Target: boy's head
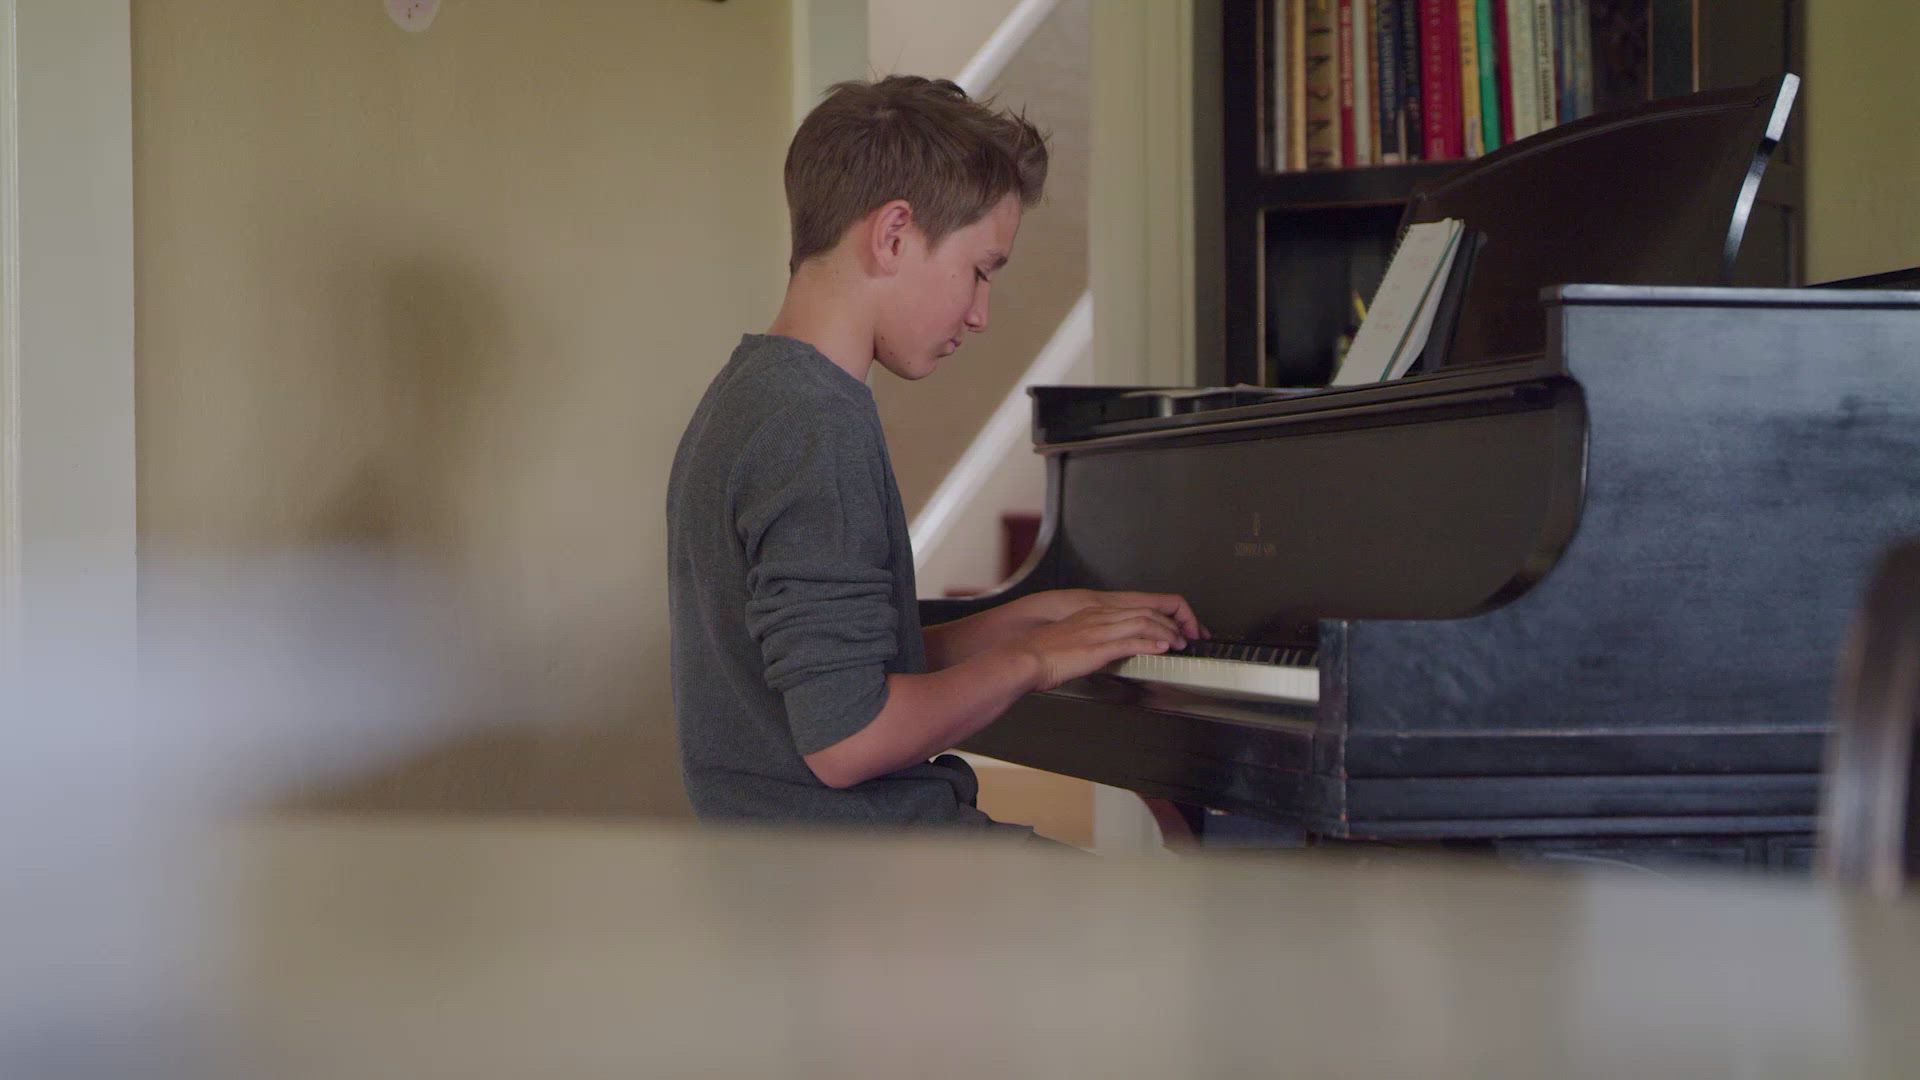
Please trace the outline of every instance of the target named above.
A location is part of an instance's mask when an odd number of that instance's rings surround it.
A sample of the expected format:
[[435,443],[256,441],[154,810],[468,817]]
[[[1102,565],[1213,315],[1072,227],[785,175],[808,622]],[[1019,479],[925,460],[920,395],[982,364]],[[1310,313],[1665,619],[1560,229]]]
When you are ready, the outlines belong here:
[[861,269],[875,321],[875,359],[904,378],[929,374],[938,358],[954,351],[964,331],[984,329],[989,276],[1007,260],[1022,211],[1040,200],[1049,163],[1045,138],[1025,117],[972,100],[951,81],[893,75],[876,82],[847,82],[836,85],[800,126],[789,149],[784,174],[792,227],[791,271],[798,273],[810,262],[841,259]]

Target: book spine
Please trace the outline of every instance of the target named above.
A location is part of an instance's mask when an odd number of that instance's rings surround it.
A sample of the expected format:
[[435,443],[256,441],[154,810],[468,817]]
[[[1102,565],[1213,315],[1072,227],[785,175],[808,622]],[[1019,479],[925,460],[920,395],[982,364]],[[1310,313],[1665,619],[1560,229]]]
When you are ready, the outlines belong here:
[[1305,34],[1307,94],[1307,167],[1311,169],[1337,168],[1340,164],[1341,136],[1339,122],[1339,102],[1335,15],[1332,0],[1305,0]]
[[1420,26],[1423,112],[1423,155],[1427,161],[1448,160],[1451,156],[1447,133],[1447,116],[1458,109],[1451,104],[1447,84],[1448,68],[1447,57],[1455,48],[1453,35],[1447,33],[1446,11],[1451,8],[1454,0],[1419,0],[1421,16]]
[[1400,0],[1374,0],[1374,55],[1377,78],[1375,82],[1376,98],[1375,118],[1380,150],[1379,161],[1384,164],[1396,164],[1405,161],[1400,121],[1402,107],[1400,87],[1398,38],[1400,17],[1398,9]]
[[1494,36],[1494,48],[1499,130],[1498,145],[1505,145],[1515,140],[1511,90],[1511,73],[1510,38],[1507,9],[1508,0],[1490,0],[1492,25]]
[[1339,166],[1350,167],[1356,164],[1354,116],[1354,75],[1352,63],[1353,34],[1352,21],[1352,0],[1336,0],[1336,36],[1334,60],[1338,70],[1338,107],[1340,139]]
[[1556,64],[1557,114],[1560,122],[1565,123],[1577,118],[1577,112],[1574,102],[1574,78],[1572,61],[1573,31],[1571,12],[1572,8],[1571,0],[1555,0]]
[[1591,24],[1591,0],[1572,0],[1573,43],[1572,62],[1575,79],[1575,93],[1574,98],[1576,118],[1590,115],[1595,111]]
[[1535,86],[1539,123],[1542,130],[1556,126],[1560,121],[1558,115],[1556,87],[1555,42],[1553,0],[1534,0]]
[[1375,79],[1372,62],[1373,25],[1370,0],[1351,0],[1353,11],[1353,34],[1351,46],[1356,160],[1352,164],[1366,166],[1378,163],[1378,141],[1374,116],[1373,85]]
[[1267,0],[1259,8],[1265,42],[1262,59],[1263,77],[1260,111],[1264,120],[1261,152],[1262,166],[1266,171],[1279,171],[1284,168],[1286,148],[1289,137],[1287,129],[1289,110],[1286,96],[1287,78],[1284,24],[1280,14],[1285,0]]
[[1477,0],[1458,0],[1455,12],[1457,31],[1457,49],[1462,120],[1462,154],[1467,157],[1477,157],[1485,152],[1481,131],[1480,78],[1476,18]]
[[1449,157],[1456,160],[1465,156],[1464,121],[1461,82],[1462,57],[1459,50],[1458,4],[1444,3],[1441,5],[1442,35],[1447,47],[1443,49],[1443,60],[1446,68],[1444,76],[1448,107],[1443,116]]
[[1535,70],[1534,11],[1533,0],[1506,0],[1510,35],[1509,62],[1510,97],[1509,102],[1513,116],[1513,139],[1518,141],[1541,131]]
[[1291,171],[1304,170],[1307,166],[1307,94],[1305,32],[1305,0],[1282,0],[1285,10],[1285,22],[1289,55],[1289,142],[1286,168]]
[[1400,111],[1401,141],[1407,161],[1424,160],[1424,118],[1422,83],[1422,59],[1420,29],[1420,14],[1418,0],[1394,0],[1399,6],[1399,74],[1402,99]]
[[1491,152],[1503,145],[1501,134],[1499,79],[1497,75],[1500,53],[1496,47],[1492,10],[1493,0],[1477,0],[1475,16],[1476,44],[1480,61],[1480,97],[1482,141],[1485,152]]

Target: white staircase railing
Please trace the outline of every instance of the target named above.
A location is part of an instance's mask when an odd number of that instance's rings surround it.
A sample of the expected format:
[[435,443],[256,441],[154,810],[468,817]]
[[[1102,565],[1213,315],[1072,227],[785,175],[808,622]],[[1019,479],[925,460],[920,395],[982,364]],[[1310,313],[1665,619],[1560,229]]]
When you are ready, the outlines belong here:
[[[1091,294],[1083,292],[1032,364],[1011,389],[912,522],[910,530],[917,571],[923,570],[938,554],[958,522],[981,511],[974,505],[1009,461],[1018,462],[1022,454],[1030,454],[1030,402],[1026,391],[1029,386],[1072,382],[1072,372],[1090,357],[1093,337],[1093,307]],[[1003,506],[984,509],[996,518]],[[971,582],[975,585],[987,585],[993,582]]]
[[989,87],[1013,57],[1057,6],[1059,0],[1021,0],[953,80],[972,97],[977,97]]
[[[1029,385],[1068,382],[1076,366],[1090,354],[1093,328],[1090,293],[1083,293],[1027,370],[1009,392],[909,526],[918,572],[940,557],[957,524],[974,514],[987,513],[996,520],[1003,507],[976,506],[996,478],[1026,450],[1030,408],[1025,390]],[[1020,0],[954,79],[971,97],[983,94],[1056,7],[1060,0]]]

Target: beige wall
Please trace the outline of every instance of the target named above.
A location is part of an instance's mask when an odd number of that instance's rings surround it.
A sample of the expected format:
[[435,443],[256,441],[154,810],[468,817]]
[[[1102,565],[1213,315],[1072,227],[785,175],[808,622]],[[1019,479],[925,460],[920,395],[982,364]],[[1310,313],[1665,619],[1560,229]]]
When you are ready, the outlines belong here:
[[875,74],[904,73],[954,79],[1020,0],[867,0],[869,57]]
[[1914,117],[1914,102],[1920,101],[1920,67],[1913,55],[1920,42],[1920,5],[1906,0],[1807,0],[1807,64],[1804,111],[1807,122],[1807,281],[1816,282],[1920,265],[1920,127]]
[[402,33],[371,0],[136,0],[133,6],[139,490],[143,539],[150,547],[230,550],[335,541],[404,542],[446,554],[460,567],[504,664],[541,691],[509,720],[619,724],[657,743],[645,783],[677,805],[667,679],[662,504],[671,451],[698,395],[742,330],[764,327],[783,289],[786,228],[778,175],[789,124],[788,6],[779,0],[602,0],[598,3],[454,0],[426,34]]
[[[908,515],[918,512],[1072,308],[1087,284],[1088,90],[1088,0],[1062,0],[988,90],[1001,105],[1025,111],[1051,138],[1051,161],[1045,201],[1024,216],[1011,263],[995,278],[987,333],[974,336],[929,379],[910,385],[876,368],[873,387]],[[871,40],[877,58],[884,42],[877,29]]]

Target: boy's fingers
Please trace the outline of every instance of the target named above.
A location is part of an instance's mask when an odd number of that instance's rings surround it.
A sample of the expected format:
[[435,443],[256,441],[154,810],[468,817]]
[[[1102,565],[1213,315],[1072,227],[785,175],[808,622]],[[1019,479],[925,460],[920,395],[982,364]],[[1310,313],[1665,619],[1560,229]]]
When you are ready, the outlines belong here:
[[1195,638],[1209,636],[1200,624],[1185,598],[1177,594],[1139,593],[1113,593],[1114,600],[1118,606],[1140,606],[1149,607],[1173,619],[1186,637]]
[[1155,636],[1162,633],[1183,643],[1186,636],[1175,622],[1165,615],[1151,608],[1109,609],[1108,616],[1111,625],[1120,627],[1143,636]]

